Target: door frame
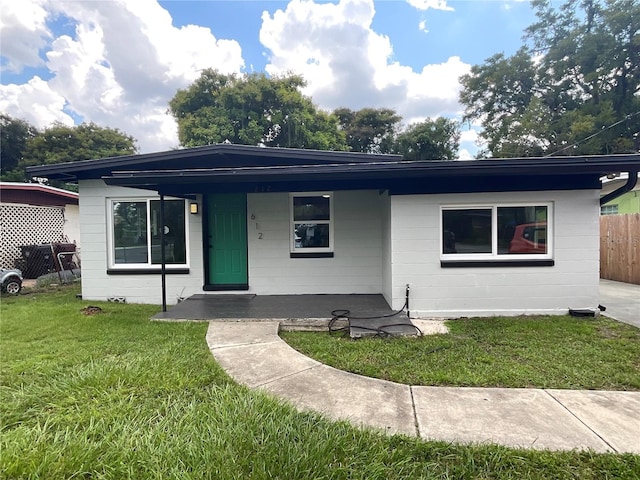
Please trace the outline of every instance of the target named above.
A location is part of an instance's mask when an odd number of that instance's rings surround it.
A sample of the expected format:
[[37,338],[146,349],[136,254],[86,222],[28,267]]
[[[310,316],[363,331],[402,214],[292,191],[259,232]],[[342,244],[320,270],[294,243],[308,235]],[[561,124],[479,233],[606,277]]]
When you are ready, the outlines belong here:
[[[248,248],[248,228],[245,229],[246,240],[245,245],[246,265],[247,271],[246,273],[247,283],[237,284],[214,284],[210,283],[210,245],[209,198],[210,195],[225,195],[225,193],[210,192],[203,194],[203,224],[202,235],[204,272],[203,291],[245,291],[249,289]],[[246,208],[247,202],[247,193],[241,192],[236,194],[245,196],[245,203],[244,222],[246,227],[248,217]]]

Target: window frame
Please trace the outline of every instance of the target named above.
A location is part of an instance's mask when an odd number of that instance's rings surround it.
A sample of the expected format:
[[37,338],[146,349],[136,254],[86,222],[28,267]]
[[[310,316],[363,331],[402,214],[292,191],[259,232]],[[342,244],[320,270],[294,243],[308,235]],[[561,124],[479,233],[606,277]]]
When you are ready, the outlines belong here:
[[[332,255],[334,252],[334,193],[330,191],[314,191],[312,192],[303,192],[289,193],[289,230],[290,252],[291,256],[308,257],[309,255],[316,256]],[[319,247],[295,248],[295,223],[304,223],[325,224],[329,226],[329,243],[328,247]],[[296,221],[294,217],[294,199],[301,197],[321,197],[329,199],[329,220],[308,220],[304,222]]]
[[[107,269],[108,273],[125,273],[129,272],[142,273],[152,273],[161,271],[161,263],[153,263],[151,226],[151,202],[160,200],[159,196],[152,197],[110,197],[106,199],[107,237]],[[114,230],[115,224],[113,210],[114,212],[114,204],[123,202],[140,203],[146,203],[146,235],[147,257],[148,259],[146,263],[116,263]],[[165,197],[165,202],[178,200],[183,202],[184,208],[185,258],[185,263],[166,263],[165,267],[168,272],[181,273],[187,271],[190,267],[189,216],[188,203],[185,199],[173,197]]]
[[[448,262],[456,266],[460,263],[487,262],[491,264],[511,264],[515,266],[538,263],[551,266],[554,258],[554,213],[553,202],[502,202],[500,203],[462,204],[441,204],[439,211],[439,247],[440,259],[443,266]],[[498,208],[516,208],[518,207],[546,207],[547,211],[546,229],[546,253],[514,254],[500,254],[498,244]],[[491,253],[444,253],[444,228],[443,213],[449,210],[491,210]]]
[[600,210],[600,215],[615,215],[619,214],[619,205],[617,204],[604,204],[606,205],[601,205]]

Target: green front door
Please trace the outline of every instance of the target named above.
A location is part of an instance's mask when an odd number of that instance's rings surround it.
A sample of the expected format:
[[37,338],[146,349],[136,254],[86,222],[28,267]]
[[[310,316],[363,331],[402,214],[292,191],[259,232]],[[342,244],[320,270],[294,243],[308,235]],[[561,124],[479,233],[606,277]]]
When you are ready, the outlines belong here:
[[208,285],[216,289],[248,289],[247,256],[247,213],[246,194],[212,194],[207,196],[208,244]]

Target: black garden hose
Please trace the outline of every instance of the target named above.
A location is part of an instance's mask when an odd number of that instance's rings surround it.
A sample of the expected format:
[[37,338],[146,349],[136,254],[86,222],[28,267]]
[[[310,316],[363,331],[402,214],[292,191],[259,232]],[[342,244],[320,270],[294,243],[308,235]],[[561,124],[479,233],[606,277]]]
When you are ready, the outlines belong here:
[[[331,312],[332,317],[328,325],[330,335],[337,332],[342,332],[345,336],[351,329],[351,319],[360,320],[371,320],[394,317],[400,314],[406,310],[408,319],[410,317],[409,308],[409,292],[410,288],[407,283],[406,289],[405,302],[401,309],[390,314],[367,317],[356,317],[350,315],[350,310],[346,309],[336,309]],[[422,335],[422,331],[416,326],[412,324],[400,323],[393,323],[375,327],[367,327],[361,326],[353,327],[363,330],[375,332],[375,336],[389,336],[393,334],[386,330],[392,327],[409,326],[413,327],[417,331],[418,335]],[[341,327],[336,327],[335,323],[340,320],[346,320],[348,325]]]

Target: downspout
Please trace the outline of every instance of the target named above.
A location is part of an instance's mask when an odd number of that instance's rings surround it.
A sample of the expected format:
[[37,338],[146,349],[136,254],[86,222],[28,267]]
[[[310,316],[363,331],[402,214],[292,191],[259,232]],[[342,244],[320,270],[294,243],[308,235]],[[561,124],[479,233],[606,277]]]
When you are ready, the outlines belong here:
[[160,231],[161,253],[161,262],[162,306],[162,311],[167,312],[166,291],[166,267],[165,244],[165,237],[164,239],[165,231],[165,215],[164,194],[160,194]]
[[627,182],[621,187],[600,198],[600,204],[601,206],[618,197],[632,190],[636,186],[638,178],[638,170],[634,171],[628,171],[628,177]]

